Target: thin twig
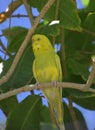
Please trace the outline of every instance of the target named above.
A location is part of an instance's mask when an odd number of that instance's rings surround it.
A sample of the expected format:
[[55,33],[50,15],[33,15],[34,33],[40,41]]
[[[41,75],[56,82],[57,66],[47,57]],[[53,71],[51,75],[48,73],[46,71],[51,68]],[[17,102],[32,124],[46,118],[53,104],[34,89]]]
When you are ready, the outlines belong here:
[[[0,14],[0,23],[4,22],[7,18],[9,18],[14,11],[22,4],[22,0],[17,0],[15,1],[10,3],[7,8],[6,11],[5,11],[1,13]],[[11,7],[12,7],[12,8],[11,9]]]
[[33,26],[34,22],[34,18],[32,13],[31,8],[30,8],[28,3],[27,0],[23,0],[24,5],[29,16],[30,22],[31,22],[31,26]]
[[55,20],[57,20],[58,19],[58,15],[60,6],[60,0],[57,0],[56,5],[55,16]]
[[[55,16],[55,20],[58,20],[58,16],[60,5],[60,0],[57,0],[56,3]],[[56,39],[54,35],[52,40],[53,46],[55,43],[55,41]]]
[[85,86],[84,89],[84,90],[88,90],[91,86],[91,85],[93,82],[93,80],[95,76],[95,61],[93,61],[92,69],[87,81]]
[[[2,51],[0,47],[0,53],[1,51],[4,55],[5,53],[3,49]],[[1,55],[0,57],[1,59]]]
[[[51,83],[42,83],[38,85],[34,84],[35,85],[27,85],[23,87],[16,89],[10,91],[2,94],[0,94],[0,100],[2,100],[17,94],[22,92],[29,91],[36,89],[42,89],[40,90],[47,88],[48,87],[49,89],[50,86],[55,87],[53,83],[49,82]],[[83,87],[86,85],[84,84],[71,83],[61,82],[57,82],[57,87],[66,88],[70,88],[82,91],[84,92]],[[95,89],[93,89],[89,88],[87,92],[94,92],[95,94]]]
[[4,55],[6,53],[9,57],[12,56],[11,53],[9,53],[4,45],[0,39],[0,45],[5,52]]
[[[10,14],[9,23],[9,27],[8,30],[9,28],[8,34],[9,39],[10,38],[10,34],[11,22],[11,16]],[[12,10],[13,6],[13,0],[11,1],[10,10]],[[5,53],[4,58],[5,61],[6,59],[7,53]],[[8,45],[8,39],[7,41],[7,47]]]
[[13,73],[22,55],[25,49],[28,44],[30,39],[37,27],[40,21],[45,14],[54,2],[56,0],[49,0],[43,8],[40,13],[38,17],[37,17],[33,26],[28,32],[28,33],[25,38],[25,39],[22,44],[18,51],[12,64],[10,68],[6,74],[6,75],[1,78],[0,81],[0,85],[1,85],[9,80],[9,79]]
[[[23,18],[28,18],[29,16],[30,15],[22,14],[15,14],[11,16],[11,17],[15,18],[14,17],[18,18],[25,17]],[[35,18],[35,17],[34,16],[34,18]]]
[[64,36],[64,28],[60,28],[60,34],[61,38],[60,41],[61,45],[60,56],[62,67],[62,71],[64,79],[65,78],[67,74],[66,63],[65,49]]
[[75,112],[73,108],[73,102],[71,97],[68,97],[69,104],[68,107],[70,113],[73,123],[73,124],[75,128],[75,130],[80,130],[79,125]]
[[85,28],[83,28],[83,32],[87,33],[93,36],[95,36],[95,32],[91,32],[91,31]]

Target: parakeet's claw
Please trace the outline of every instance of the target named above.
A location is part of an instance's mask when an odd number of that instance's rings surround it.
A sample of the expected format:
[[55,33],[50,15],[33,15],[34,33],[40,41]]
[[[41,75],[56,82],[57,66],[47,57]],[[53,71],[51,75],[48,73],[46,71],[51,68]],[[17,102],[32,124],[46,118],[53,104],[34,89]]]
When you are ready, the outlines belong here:
[[38,89],[38,87],[40,84],[38,81],[35,85],[36,89]]
[[54,87],[57,87],[57,81],[53,81],[52,83]]

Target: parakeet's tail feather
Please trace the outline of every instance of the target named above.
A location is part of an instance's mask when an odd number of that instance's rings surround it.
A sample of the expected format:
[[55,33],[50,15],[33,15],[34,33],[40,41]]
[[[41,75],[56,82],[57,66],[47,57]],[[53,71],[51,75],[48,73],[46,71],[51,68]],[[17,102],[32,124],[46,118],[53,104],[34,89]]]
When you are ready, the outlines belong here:
[[57,125],[58,129],[59,130],[65,130],[63,122],[63,110],[62,99],[61,94],[59,88],[50,88],[52,89],[47,89],[43,90],[43,94],[44,93],[46,98],[47,98],[49,105],[50,112],[53,123],[55,123]]
[[65,130],[65,128],[63,124],[60,124],[59,126],[59,130]]
[[[58,126],[58,130],[65,130],[65,128],[63,122],[63,115],[61,115],[61,117],[58,117],[55,110],[54,111],[53,105],[50,105],[49,103],[49,107],[51,118],[53,123],[56,124],[57,128]],[[58,113],[59,115],[60,116],[60,113]],[[61,120],[60,121],[60,119],[61,119]]]

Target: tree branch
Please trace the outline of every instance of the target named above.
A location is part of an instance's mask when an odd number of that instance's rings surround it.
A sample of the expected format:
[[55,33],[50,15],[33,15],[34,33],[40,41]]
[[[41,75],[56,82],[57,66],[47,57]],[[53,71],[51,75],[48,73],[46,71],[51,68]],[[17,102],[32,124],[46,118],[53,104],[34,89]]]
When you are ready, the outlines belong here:
[[60,0],[57,0],[56,5],[55,16],[55,20],[57,20],[58,19],[58,15],[60,6]]
[[[57,0],[56,3],[55,16],[54,20],[58,20],[58,16],[60,5],[60,0]],[[52,40],[53,46],[55,43],[56,37],[54,35]]]
[[63,78],[65,78],[67,75],[66,62],[65,49],[64,36],[64,28],[61,27],[60,30],[60,34],[61,38],[60,41],[61,45],[60,56],[62,67]]
[[10,3],[5,12],[0,13],[0,23],[4,22],[7,18],[9,18],[14,11],[22,4],[22,0],[17,0],[15,1]]
[[79,125],[75,112],[73,108],[73,102],[71,97],[68,98],[69,103],[68,108],[73,122],[74,128],[75,126],[75,130],[80,130]]
[[92,58],[93,62],[92,69],[87,81],[85,87],[82,89],[87,90],[91,87],[91,85],[93,82],[93,80],[95,76],[95,56],[93,60]]
[[34,18],[32,13],[31,8],[30,8],[28,3],[27,0],[23,0],[24,5],[29,16],[30,22],[31,22],[31,26],[33,26],[34,22]]
[[[51,85],[53,87],[55,87],[53,83],[49,82],[51,83],[42,83],[38,85],[37,84],[31,85],[27,85],[23,87],[16,89],[10,91],[2,94],[0,94],[0,100],[2,100],[17,94],[22,92],[29,91],[36,89],[42,89],[40,90],[45,89],[50,87],[51,89]],[[68,83],[64,82],[57,82],[57,87],[66,88],[70,88],[82,91],[83,93],[84,91],[83,87],[84,89],[85,84],[70,83],[66,82]],[[95,94],[95,89],[90,88],[87,90],[85,90],[87,92],[94,92]]]
[[0,39],[0,45],[7,55],[10,57],[12,56],[11,53],[9,53],[4,45]]
[[[17,18],[21,18],[21,17],[25,18],[29,18],[29,15],[23,14],[15,14],[11,16],[12,18],[16,17]],[[35,17],[34,16],[34,18],[35,18]]]
[[45,14],[54,2],[56,0],[49,0],[46,4],[41,11],[39,15],[36,19],[33,26],[28,32],[28,33],[25,38],[25,39],[22,44],[18,51],[12,64],[10,68],[6,74],[6,75],[1,78],[0,81],[0,85],[1,85],[9,80],[9,79],[13,73],[22,55],[25,49],[28,44],[30,39],[37,27],[40,21]]

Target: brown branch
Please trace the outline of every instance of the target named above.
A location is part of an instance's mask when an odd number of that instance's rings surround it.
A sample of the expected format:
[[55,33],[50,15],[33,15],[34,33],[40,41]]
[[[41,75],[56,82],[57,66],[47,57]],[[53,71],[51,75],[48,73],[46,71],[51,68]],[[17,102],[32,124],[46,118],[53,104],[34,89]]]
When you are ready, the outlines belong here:
[[61,45],[60,56],[62,68],[63,78],[65,78],[67,74],[66,64],[66,60],[65,57],[66,59],[65,53],[65,49],[64,36],[64,28],[60,28],[60,34],[61,38],[60,41]]
[[68,108],[73,122],[74,128],[75,126],[75,130],[80,130],[79,125],[75,112],[73,108],[73,102],[71,97],[68,98],[69,103]]
[[55,20],[57,20],[58,19],[58,15],[60,6],[60,0],[57,0],[56,5],[55,16]]
[[37,17],[33,26],[28,32],[28,33],[25,38],[25,39],[22,44],[18,51],[12,64],[10,68],[6,74],[6,75],[1,78],[0,81],[0,85],[1,85],[9,80],[9,79],[13,73],[22,55],[25,49],[28,44],[30,39],[37,27],[40,21],[45,14],[54,2],[56,0],[49,0],[43,8],[40,13],[38,17]]
[[30,23],[31,21],[31,26],[33,26],[34,22],[34,18],[32,13],[31,8],[30,8],[27,0],[23,0],[24,5],[26,9],[28,16],[29,14]]
[[[50,88],[48,87],[52,88],[49,86],[55,87],[54,84],[55,83],[50,83],[52,82],[48,83],[42,83],[38,85],[34,84],[36,85],[27,85],[23,87],[16,89],[10,91],[2,94],[0,94],[0,100],[2,100],[17,94],[22,92],[29,91],[36,89],[42,89],[40,90],[47,88],[47,87]],[[57,87],[66,88],[70,88],[82,91],[83,92],[84,92],[83,87],[86,85],[84,84],[70,83],[66,82],[68,83],[64,82],[57,82]],[[95,89],[88,88],[90,89],[86,90],[86,92],[91,92],[95,93]]]
[[0,13],[0,23],[4,22],[7,18],[9,18],[16,9],[22,4],[22,0],[17,0],[13,2],[10,3],[12,4],[9,4],[8,8],[7,6],[7,11]]
[[[59,19],[58,18],[59,9],[60,5],[60,0],[57,0],[56,3],[55,16],[55,20]],[[56,37],[54,35],[52,40],[53,46],[55,43],[55,41]]]
[[0,45],[7,55],[10,57],[12,56],[11,53],[9,53],[4,45],[0,39]]

